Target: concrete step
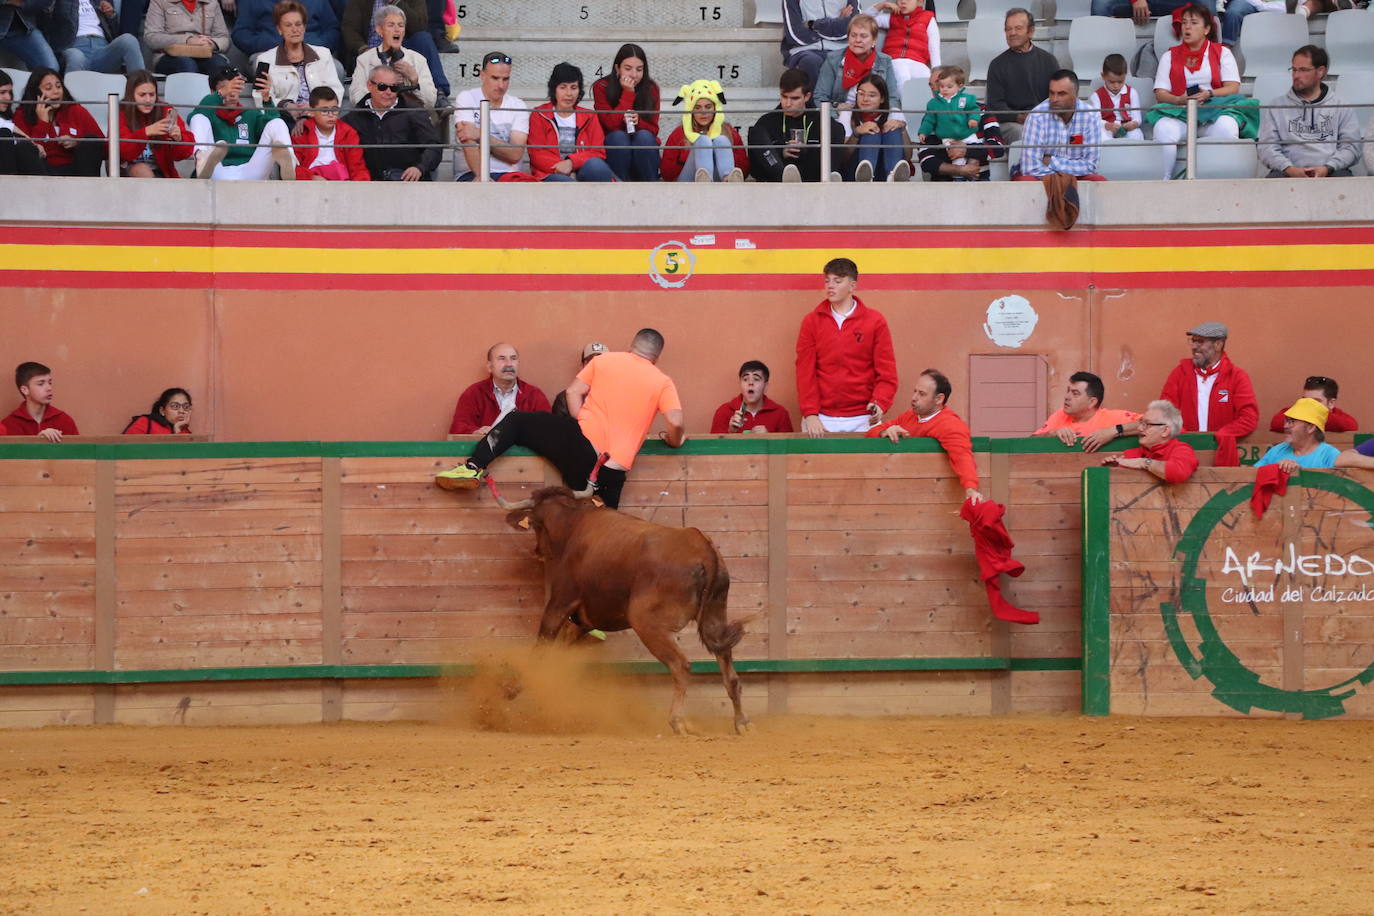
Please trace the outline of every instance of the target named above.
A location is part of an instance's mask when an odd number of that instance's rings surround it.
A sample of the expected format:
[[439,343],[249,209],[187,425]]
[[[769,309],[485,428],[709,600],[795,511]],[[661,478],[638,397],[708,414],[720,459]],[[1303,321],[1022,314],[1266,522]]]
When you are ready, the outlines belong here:
[[753,3],[749,0],[639,0],[633,4],[616,0],[560,0],[543,3],[519,2],[456,2],[457,19],[465,28],[513,30],[558,28],[619,30],[634,29],[717,30],[753,25]]

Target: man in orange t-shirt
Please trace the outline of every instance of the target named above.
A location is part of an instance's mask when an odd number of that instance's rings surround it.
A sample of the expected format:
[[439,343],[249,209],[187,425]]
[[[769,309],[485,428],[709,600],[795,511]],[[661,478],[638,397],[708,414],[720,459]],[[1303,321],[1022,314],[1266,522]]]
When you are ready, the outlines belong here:
[[586,364],[566,390],[569,416],[550,413],[514,411],[503,417],[476,446],[467,463],[436,476],[436,484],[448,490],[477,487],[491,461],[513,446],[521,445],[548,459],[558,468],[568,488],[583,490],[600,454],[609,456],[598,474],[596,494],[608,507],[617,508],[626,476],[657,414],[663,413],[668,429],[659,437],[671,447],[680,447],[686,438],[681,405],[674,382],[656,366],[664,345],[663,335],[653,329],[643,329],[634,337],[628,352],[606,353]]
[[1070,377],[1062,408],[1050,416],[1042,427],[1032,435],[1054,435],[1067,446],[1072,446],[1081,437],[1084,452],[1092,452],[1122,433],[1125,425],[1137,422],[1140,415],[1132,411],[1101,408],[1105,392],[1102,380],[1093,373],[1079,371]]

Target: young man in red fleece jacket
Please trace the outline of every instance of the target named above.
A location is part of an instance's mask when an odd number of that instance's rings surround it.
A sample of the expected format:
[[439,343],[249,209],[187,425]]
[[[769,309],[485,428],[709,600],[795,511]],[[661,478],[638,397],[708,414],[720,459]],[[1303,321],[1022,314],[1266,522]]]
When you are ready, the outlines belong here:
[[61,442],[63,435],[80,435],[73,418],[52,405],[54,390],[51,368],[36,362],[25,362],[16,367],[15,382],[23,401],[3,422],[3,435],[16,436],[27,436],[34,435],[52,442]]
[[901,414],[893,421],[876,426],[867,433],[870,438],[885,434],[893,443],[907,436],[922,436],[936,438],[946,453],[952,469],[965,489],[965,497],[977,504],[984,498],[979,489],[979,478],[972,451],[969,427],[954,411],[946,406],[952,387],[947,377],[937,369],[926,369],[919,376],[911,399],[911,409]]
[[[1300,396],[1310,398],[1327,407],[1330,412],[1324,429],[1325,433],[1353,432],[1359,429],[1358,420],[1335,405],[1339,392],[1339,386],[1335,379],[1324,376],[1311,376],[1306,379]],[[1284,421],[1288,408],[1283,408],[1272,417],[1270,428],[1272,432],[1284,432]]]
[[788,411],[766,396],[770,373],[766,364],[757,360],[750,360],[742,364],[739,371],[741,394],[721,405],[715,412],[710,430],[712,434],[726,434],[755,432],[778,433],[792,433],[793,429]]
[[869,308],[853,295],[858,283],[858,268],[849,258],[835,258],[824,267],[825,300],[803,319],[796,346],[796,372],[803,431],[813,438],[828,432],[866,432],[891,407],[896,393],[898,377],[890,331],[882,314]]

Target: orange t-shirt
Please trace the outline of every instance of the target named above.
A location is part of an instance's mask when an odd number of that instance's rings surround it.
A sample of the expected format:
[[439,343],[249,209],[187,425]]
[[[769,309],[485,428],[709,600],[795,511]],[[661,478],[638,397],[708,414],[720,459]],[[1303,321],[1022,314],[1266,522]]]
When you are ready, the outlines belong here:
[[576,377],[591,387],[577,418],[583,433],[599,452],[608,452],[611,460],[624,469],[630,468],[657,414],[682,407],[673,381],[648,360],[629,352],[604,353],[583,367]]
[[1141,415],[1133,411],[1114,409],[1099,409],[1089,420],[1073,422],[1061,408],[1050,416],[1046,422],[1034,435],[1041,435],[1067,427],[1079,434],[1084,435],[1106,427],[1113,427],[1119,424],[1123,425],[1138,420]]

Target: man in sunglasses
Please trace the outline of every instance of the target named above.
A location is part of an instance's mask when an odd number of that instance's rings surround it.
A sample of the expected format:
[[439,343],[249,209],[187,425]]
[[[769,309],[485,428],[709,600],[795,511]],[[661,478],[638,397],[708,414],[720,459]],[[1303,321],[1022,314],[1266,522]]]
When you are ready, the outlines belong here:
[[[1314,400],[1328,409],[1329,413],[1324,426],[1324,432],[1329,433],[1353,432],[1359,429],[1358,421],[1352,416],[1335,405],[1340,388],[1335,380],[1325,376],[1310,376],[1305,381],[1300,397]],[[1288,409],[1282,409],[1272,418],[1270,428],[1272,432],[1285,432],[1284,421]]]
[[364,148],[364,157],[371,179],[375,181],[429,181],[441,158],[440,140],[431,120],[422,109],[407,107],[398,99],[398,90],[404,86],[395,70],[385,66],[376,66],[370,72],[367,79],[368,94],[360,106],[350,111],[343,120],[356,131]]
[[459,148],[454,160],[456,181],[474,181],[480,167],[480,106],[483,99],[490,104],[490,132],[491,140],[489,170],[491,180],[497,181],[508,172],[529,172],[525,148],[529,130],[529,108],[520,98],[508,94],[511,79],[512,59],[505,52],[493,51],[483,57],[480,73],[480,86],[463,90],[457,97],[454,108],[454,121]]

